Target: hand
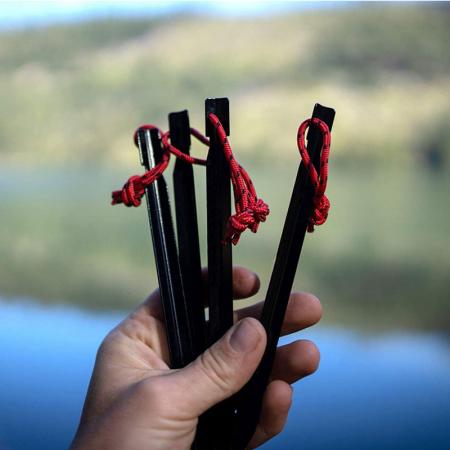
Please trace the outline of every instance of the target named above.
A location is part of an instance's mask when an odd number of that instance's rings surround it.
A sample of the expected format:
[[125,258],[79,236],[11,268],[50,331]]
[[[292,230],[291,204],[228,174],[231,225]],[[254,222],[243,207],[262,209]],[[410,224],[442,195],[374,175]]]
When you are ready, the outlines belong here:
[[[159,293],[155,291],[148,299],[107,335],[99,349],[80,423],[71,450],[166,450],[190,449],[195,434],[198,417],[209,408],[241,389],[255,371],[264,351],[266,340],[264,328],[255,317],[259,317],[262,307],[262,303],[235,311],[235,325],[216,343],[197,359],[183,369],[171,370],[168,366],[169,358]],[[276,435],[283,429],[291,403],[292,391],[290,384],[315,371],[319,362],[319,353],[313,342],[299,340],[278,348],[270,383],[265,393],[260,422],[248,448],[255,448]],[[314,324],[320,320],[322,311],[319,300],[309,293],[293,293],[290,298],[282,332],[285,336]],[[254,295],[259,289],[259,280],[256,274],[242,268],[233,268],[234,298],[239,299]]]

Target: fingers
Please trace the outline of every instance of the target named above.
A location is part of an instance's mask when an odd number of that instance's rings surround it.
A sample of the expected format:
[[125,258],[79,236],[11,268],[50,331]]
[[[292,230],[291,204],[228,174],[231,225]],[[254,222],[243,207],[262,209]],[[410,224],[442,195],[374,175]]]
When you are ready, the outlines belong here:
[[290,384],[304,377],[313,373],[317,369],[320,359],[320,354],[314,343],[306,340],[300,340],[278,348],[274,363],[274,367],[271,376],[272,381],[269,384],[264,395],[260,419],[254,435],[250,442],[248,448],[252,449],[259,446],[281,432],[285,425],[292,400],[292,390]]
[[[260,285],[260,281],[258,275],[250,270],[243,267],[237,266],[233,266],[233,299],[241,299],[250,297],[254,295],[259,291]],[[205,286],[207,282],[207,276],[208,272],[206,267],[202,271],[202,275]],[[206,293],[205,295],[205,303],[206,301]]]
[[[147,299],[146,301],[139,306],[117,327],[118,331],[123,333],[135,341],[140,341],[149,347],[167,364],[169,364],[169,354],[168,347],[164,325],[164,318],[162,306],[160,298],[159,290],[155,290]],[[233,283],[234,297],[241,298],[253,295],[258,291],[260,284],[258,276],[253,272],[247,269],[240,267],[233,267]],[[204,277],[207,272],[204,271]]]
[[[287,308],[281,333],[281,335],[286,335],[300,330],[316,324],[321,319],[322,313],[322,307],[320,301],[312,294],[305,292],[291,293]],[[252,317],[259,318],[261,314],[263,306],[263,302],[261,302],[256,304],[239,310],[235,312],[236,320],[240,320],[245,317]]]
[[320,360],[320,353],[316,345],[312,342],[308,340],[299,340],[289,344],[279,347],[276,353],[273,369],[270,378],[282,380],[290,384],[313,373],[317,370]]
[[[250,297],[254,295],[259,291],[260,285],[260,281],[258,275],[248,269],[236,265],[233,269],[233,299],[240,299]],[[135,310],[135,314],[151,315],[161,321],[164,320],[162,307],[160,299],[159,288],[151,293],[149,297]],[[206,305],[207,294],[206,290],[207,270],[205,267],[202,271],[203,282],[204,284],[203,288],[204,298],[200,300]]]
[[280,380],[275,380],[269,384],[264,395],[260,419],[254,435],[247,448],[252,449],[258,447],[281,432],[284,427],[292,401],[292,389],[290,385]]
[[248,318],[235,325],[217,342],[192,363],[180,370],[171,374],[171,401],[190,418],[198,416],[214,405],[236,393],[250,378],[260,361],[263,354],[266,342],[265,332],[260,322],[254,319]]

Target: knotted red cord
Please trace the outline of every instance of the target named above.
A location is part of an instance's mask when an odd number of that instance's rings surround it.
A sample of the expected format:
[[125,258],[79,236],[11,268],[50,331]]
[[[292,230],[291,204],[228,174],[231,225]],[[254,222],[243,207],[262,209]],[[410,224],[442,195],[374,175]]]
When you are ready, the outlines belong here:
[[[252,182],[248,174],[243,167],[238,164],[234,157],[224,129],[217,116],[211,113],[208,117],[215,128],[230,168],[231,179],[233,187],[236,213],[229,218],[227,233],[224,240],[231,241],[235,246],[238,242],[241,234],[247,228],[253,232],[257,231],[260,222],[264,222],[269,212],[269,208],[262,200],[258,199]],[[122,203],[128,206],[139,207],[146,188],[162,174],[168,165],[171,154],[190,164],[206,165],[206,160],[193,157],[182,152],[170,143],[170,132],[163,133],[160,129],[152,125],[144,125],[139,128],[150,129],[158,129],[163,149],[163,154],[160,162],[154,167],[141,176],[136,175],[129,178],[121,190],[112,192],[112,205]],[[195,129],[191,128],[191,135],[209,147],[209,140]],[[137,130],[134,135],[134,141],[137,146]]]
[[235,246],[238,242],[241,234],[247,228],[256,234],[260,222],[264,222],[270,211],[267,204],[263,200],[258,198],[252,182],[247,172],[242,166],[238,164],[233,155],[226,133],[219,120],[214,114],[210,113],[208,117],[211,122],[214,126],[223,148],[225,156],[229,164],[230,168],[231,179],[233,187],[236,213],[229,218],[227,233],[224,240],[230,240]]
[[[159,163],[153,168],[148,171],[141,176],[135,175],[130,177],[121,190],[112,192],[112,205],[118,204],[122,203],[128,207],[132,206],[137,207],[141,204],[141,199],[145,193],[145,188],[148,186],[162,174],[168,165],[170,156],[167,152],[164,152]],[[157,129],[161,135],[161,130],[155,126],[151,125],[142,125],[140,128],[150,130]],[[134,135],[135,144],[137,147],[137,129]]]
[[[160,162],[153,168],[148,171],[141,176],[137,175],[130,177],[121,190],[112,192],[112,205],[123,203],[127,207],[133,206],[136,207],[140,206],[142,197],[145,193],[145,188],[159,178],[167,167],[169,163],[171,152],[177,157],[191,164],[205,165],[206,161],[201,159],[195,158],[182,152],[178,149],[170,144],[169,140],[170,136],[169,132],[164,133],[157,127],[153,125],[149,125],[145,124],[138,128],[134,134],[134,143],[138,147],[137,134],[139,129],[146,129],[148,130],[157,129],[161,137],[163,152]],[[191,128],[191,134],[204,144],[209,146],[209,141],[195,129]]]
[[[304,121],[299,127],[297,135],[297,141],[298,147],[301,157],[315,190],[313,202],[314,208],[313,213],[309,220],[308,228],[308,232],[314,232],[314,225],[322,225],[327,219],[330,206],[330,203],[325,194],[328,176],[328,166],[331,138],[331,133],[326,123],[321,120],[316,118],[312,118]],[[305,135],[306,131],[311,124],[316,125],[322,135],[322,144],[320,166],[320,173],[318,174],[314,165],[311,160],[305,144]]]

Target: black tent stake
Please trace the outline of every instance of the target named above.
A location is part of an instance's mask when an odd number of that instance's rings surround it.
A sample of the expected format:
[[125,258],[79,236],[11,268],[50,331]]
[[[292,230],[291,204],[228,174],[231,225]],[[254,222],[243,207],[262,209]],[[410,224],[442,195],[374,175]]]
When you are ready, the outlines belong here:
[[[202,295],[202,282],[200,248],[198,228],[194,177],[194,173],[192,165],[177,158],[174,169],[173,178],[179,259],[181,273],[188,314],[192,332],[193,352],[194,358],[204,351],[206,344],[206,332],[205,313]],[[190,137],[190,128],[188,111],[169,113],[169,122],[170,140],[173,145],[185,154],[189,155],[191,142]],[[200,417],[197,426],[197,434],[191,450],[207,450],[202,444],[205,438],[204,418]]]
[[[261,321],[267,331],[267,346],[262,360],[257,370],[246,386],[237,394],[236,403],[237,413],[235,417],[236,423],[234,427],[233,450],[244,450],[254,433],[260,416],[263,395],[270,377],[279,337],[302,248],[309,220],[312,213],[314,190],[304,164],[300,164],[281,238],[261,317]],[[317,127],[311,125],[307,138],[308,143],[307,149],[315,167],[319,172],[320,162],[320,151],[322,144],[322,139]],[[335,113],[333,109],[316,104],[312,116],[325,122],[331,131]]]
[[[194,173],[192,165],[177,158],[173,173],[176,219],[180,268],[185,296],[192,333],[194,358],[202,353],[206,345],[206,333],[205,314],[202,293],[202,280],[200,250],[194,179]],[[169,127],[171,143],[185,154],[189,155],[191,141],[188,111],[185,110],[169,114]]]
[[[146,188],[147,205],[152,237],[161,299],[162,303],[171,362],[170,368],[181,368],[193,360],[192,338],[183,289],[168,196],[165,179],[161,176]],[[138,132],[138,144],[141,156],[141,161],[147,170],[154,167],[160,160],[162,155],[161,141],[157,129],[150,130],[141,128]]]
[[208,119],[208,114],[213,113],[218,117],[224,127],[228,136],[229,133],[229,103],[227,98],[219,98],[217,99],[207,99],[205,103],[206,127],[206,136],[210,138],[210,148],[208,153],[206,173],[207,179],[207,230],[208,252],[208,295],[209,317],[209,344],[216,342],[233,325],[232,278],[232,261],[231,242],[224,243],[228,220],[231,215],[231,202],[230,171],[221,144],[214,127]]
[[[207,159],[207,231],[208,253],[208,295],[209,317],[208,340],[210,345],[220,339],[233,324],[232,277],[232,260],[231,243],[224,241],[226,233],[228,220],[231,215],[231,199],[230,170],[215,128],[208,119],[209,113],[214,113],[223,125],[227,135],[229,135],[229,102],[227,98],[217,98],[205,100],[206,134],[210,139],[210,146]],[[230,427],[232,423],[234,409],[229,400],[221,403],[213,408],[204,416],[208,426],[208,450],[217,449],[230,449],[231,443]]]

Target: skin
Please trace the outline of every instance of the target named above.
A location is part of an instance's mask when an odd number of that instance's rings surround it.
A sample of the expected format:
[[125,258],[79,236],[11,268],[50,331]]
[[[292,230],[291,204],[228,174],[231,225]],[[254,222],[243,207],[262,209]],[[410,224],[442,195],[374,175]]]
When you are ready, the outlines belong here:
[[[235,311],[235,324],[223,337],[196,360],[183,369],[173,370],[168,367],[168,352],[159,293],[155,291],[149,298],[108,334],[99,348],[79,427],[70,450],[157,450],[190,449],[195,434],[198,417],[212,406],[233,394],[243,387],[255,370],[263,354],[266,343],[265,331],[258,320],[263,302]],[[256,448],[282,431],[287,418],[292,399],[292,383],[314,372],[318,367],[320,356],[316,345],[306,340],[298,340],[278,348],[271,379],[265,393],[260,421],[248,448]],[[318,323],[322,314],[321,304],[314,295],[303,292],[291,294],[282,330],[284,336]],[[257,293],[260,285],[257,275],[247,269],[235,267],[233,273],[235,299],[247,298]]]

